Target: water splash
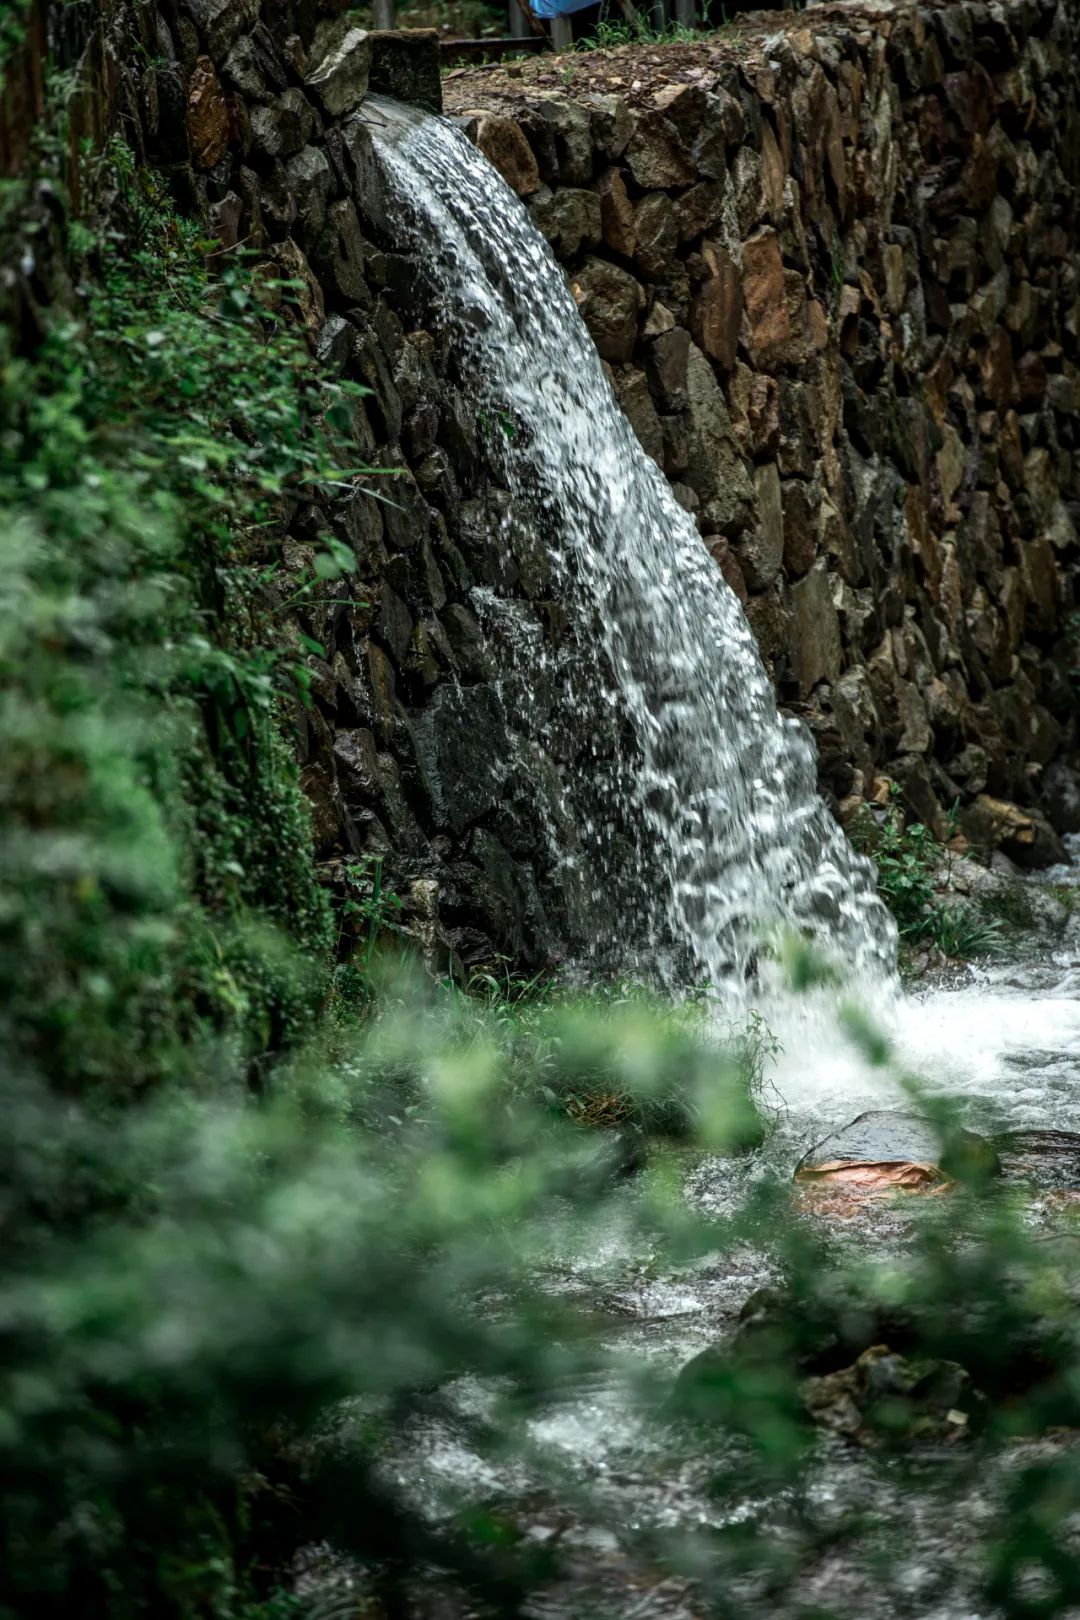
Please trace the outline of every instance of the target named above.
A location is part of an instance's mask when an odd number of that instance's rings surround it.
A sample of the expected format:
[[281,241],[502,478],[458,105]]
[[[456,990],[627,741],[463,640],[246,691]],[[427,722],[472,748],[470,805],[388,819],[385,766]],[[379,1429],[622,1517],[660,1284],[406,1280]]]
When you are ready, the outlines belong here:
[[522,204],[461,131],[442,119],[372,97],[351,134],[370,143],[360,167],[362,202],[393,233],[398,251],[421,251],[426,319],[446,335],[477,412],[514,426],[500,452],[500,472],[514,496],[513,523],[529,525],[555,568],[559,598],[573,625],[573,651],[544,651],[557,665],[558,708],[588,717],[589,746],[564,779],[584,851],[582,897],[597,954],[674,979],[730,985],[750,975],[760,956],[763,932],[778,925],[809,935],[849,968],[871,981],[891,977],[896,937],[865,862],[855,855],[816,791],[815,749],[806,729],[780,715],[741,606],[655,464],[645,455],[618,405],[557,262]]

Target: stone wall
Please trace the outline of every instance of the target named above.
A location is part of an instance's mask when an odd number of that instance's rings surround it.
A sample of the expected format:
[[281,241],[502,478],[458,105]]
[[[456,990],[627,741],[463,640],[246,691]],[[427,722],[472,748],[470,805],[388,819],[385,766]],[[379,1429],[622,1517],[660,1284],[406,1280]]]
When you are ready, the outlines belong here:
[[357,112],[369,90],[437,109],[441,92],[436,35],[364,33],[351,28],[341,0],[163,0],[151,9],[118,2],[102,8],[101,43],[112,126],[121,125],[143,159],[166,172],[182,204],[203,216],[223,255],[240,246],[256,255],[255,274],[280,315],[301,324],[322,374],[361,383],[369,392],[355,407],[356,463],[384,470],[385,476],[346,478],[312,502],[292,499],[274,542],[286,566],[275,608],[290,602],[329,534],[352,549],[356,567],[325,606],[293,606],[279,616],[285,635],[318,641],[324,656],[309,656],[312,706],[294,711],[303,783],[312,803],[317,853],[330,883],[340,882],[344,861],[381,859],[383,891],[400,897],[400,922],[454,971],[499,953],[533,965],[551,958],[573,932],[534,774],[509,765],[516,748],[493,647],[474,611],[473,587],[495,583],[510,597],[536,594],[535,570],[525,584],[500,535],[497,517],[510,498],[491,478],[483,425],[451,376],[445,351],[411,319],[411,300],[400,291],[414,273],[375,242],[379,223],[357,213],[367,136]]
[[[890,773],[915,811],[944,833],[944,806],[960,798],[972,837],[1026,856],[1054,853],[1039,807],[1066,825],[1075,737],[1069,628],[1077,557],[1077,115],[1073,103],[1074,3],[1019,2],[863,13],[839,8],[755,21],[691,46],[634,49],[448,76],[445,100],[521,195],[563,262],[623,406],[745,605],[786,707],[806,717],[818,737],[823,788],[846,815]],[[351,545],[357,566],[339,595],[358,603],[280,615],[287,632],[316,638],[312,709],[296,712],[299,755],[328,879],[351,857],[382,856],[406,926],[463,964],[501,953],[537,964],[573,941],[576,907],[562,887],[575,834],[542,784],[584,749],[567,724],[563,759],[527,755],[499,677],[498,627],[479,622],[475,586],[491,586],[540,632],[560,634],[543,559],[508,554],[500,461],[456,380],[447,346],[416,319],[415,273],[356,207],[366,147],[355,111],[369,87],[435,106],[440,93],[434,40],[347,39],[340,0],[161,0],[154,6],[84,1],[79,130],[96,138],[119,126],[222,244],[256,251],[267,280],[289,279],[299,291],[281,310],[303,326],[318,364],[371,390],[356,415],[357,460],[397,472],[288,506],[277,543],[298,580],[328,532]],[[35,195],[32,245],[4,255],[9,318],[33,341],[42,308],[65,291],[61,217],[46,194]]]
[[1080,145],[1076,0],[999,1],[874,9],[834,6],[745,20],[698,44],[625,49],[449,75],[444,101],[524,200],[565,270],[624,409],[745,607],[785,708],[807,720],[819,742],[821,786],[845,818],[897,779],[911,810],[943,836],[955,800],[971,840],[1037,859],[1056,852],[1050,829],[999,801],[1047,812],[1059,828],[1080,828],[1068,764],[1076,749],[1076,581],[1080,508],[1077,215]]

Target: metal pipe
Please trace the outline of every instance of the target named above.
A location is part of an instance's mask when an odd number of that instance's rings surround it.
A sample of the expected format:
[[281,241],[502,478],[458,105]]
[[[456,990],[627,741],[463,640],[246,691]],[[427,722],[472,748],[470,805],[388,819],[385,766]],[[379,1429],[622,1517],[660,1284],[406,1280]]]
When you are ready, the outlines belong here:
[[373,7],[375,28],[379,30],[394,30],[396,25],[395,18],[395,0],[373,0]]

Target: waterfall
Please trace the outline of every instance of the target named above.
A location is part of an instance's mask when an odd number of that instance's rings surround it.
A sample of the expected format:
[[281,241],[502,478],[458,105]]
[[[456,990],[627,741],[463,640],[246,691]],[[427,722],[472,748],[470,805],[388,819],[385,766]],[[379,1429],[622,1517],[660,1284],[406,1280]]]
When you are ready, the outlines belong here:
[[[363,205],[393,234],[397,251],[419,253],[429,314],[451,346],[478,412],[508,424],[500,471],[513,497],[512,524],[527,524],[550,556],[575,652],[533,648],[534,678],[557,681],[557,707],[588,720],[592,745],[566,776],[566,797],[579,831],[581,895],[599,954],[676,979],[716,984],[752,974],[766,935],[780,926],[808,936],[850,969],[875,979],[891,973],[896,933],[875,889],[869,863],[855,855],[817,792],[814,745],[805,727],[781,716],[741,605],[618,405],[562,272],[522,203],[460,129],[437,117],[372,97],[358,116],[367,146],[360,168]],[[529,672],[517,668],[517,691],[528,694]]]

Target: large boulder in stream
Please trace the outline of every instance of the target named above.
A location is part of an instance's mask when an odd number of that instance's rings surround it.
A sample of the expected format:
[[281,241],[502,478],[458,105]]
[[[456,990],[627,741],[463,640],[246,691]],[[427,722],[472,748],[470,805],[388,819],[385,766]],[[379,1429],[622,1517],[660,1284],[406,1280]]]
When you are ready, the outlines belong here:
[[978,1134],[956,1126],[944,1132],[932,1120],[899,1110],[868,1111],[812,1147],[797,1164],[793,1178],[803,1186],[839,1188],[859,1196],[883,1195],[897,1190],[934,1192],[946,1189],[956,1181],[979,1181],[1000,1173],[1001,1165],[992,1143]]

